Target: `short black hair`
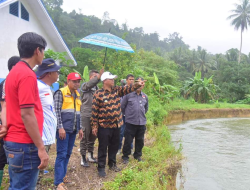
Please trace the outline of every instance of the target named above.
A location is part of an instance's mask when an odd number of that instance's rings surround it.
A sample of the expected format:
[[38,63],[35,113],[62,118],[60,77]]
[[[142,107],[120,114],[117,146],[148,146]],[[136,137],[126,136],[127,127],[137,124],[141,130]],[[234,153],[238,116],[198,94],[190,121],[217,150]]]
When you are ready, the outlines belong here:
[[31,58],[34,54],[34,52],[38,47],[40,51],[41,51],[46,48],[47,44],[46,40],[41,36],[35,33],[31,32],[29,32],[22,34],[18,39],[18,50],[21,58]]
[[127,81],[129,77],[133,77],[134,79],[134,75],[130,74],[129,73],[126,77],[126,79]]
[[8,61],[8,70],[10,71],[13,67],[14,66],[20,61],[20,57],[18,56],[12,56]]
[[92,70],[89,72],[89,76],[91,76],[95,73],[100,73],[96,70]]
[[141,80],[143,81],[145,79],[141,77],[137,77],[136,80],[142,79]]

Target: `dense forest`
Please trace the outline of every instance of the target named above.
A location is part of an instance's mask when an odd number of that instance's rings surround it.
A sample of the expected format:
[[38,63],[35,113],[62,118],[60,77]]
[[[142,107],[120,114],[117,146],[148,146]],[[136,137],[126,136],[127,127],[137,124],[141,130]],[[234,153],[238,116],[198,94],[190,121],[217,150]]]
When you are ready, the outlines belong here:
[[101,68],[104,55],[104,48],[96,46],[77,43],[82,38],[93,33],[104,33],[111,30],[111,33],[120,37],[127,41],[136,52],[132,54],[125,52],[117,52],[114,50],[108,50],[108,58],[105,68],[115,73],[124,78],[128,73],[132,73],[136,75],[142,75],[151,79],[153,83],[157,83],[157,85],[148,86],[148,90],[154,89],[152,93],[167,101],[177,96],[182,96],[186,98],[192,97],[195,101],[202,102],[212,102],[217,101],[227,102],[248,103],[248,97],[250,86],[250,55],[240,54],[242,59],[239,59],[239,50],[231,47],[225,52],[218,54],[211,54],[203,47],[198,46],[196,49],[190,49],[179,33],[175,32],[165,36],[169,37],[161,40],[158,33],[145,33],[143,27],[129,28],[127,22],[119,25],[115,19],[109,19],[109,13],[105,12],[102,19],[95,16],[87,16],[82,13],[80,9],[77,13],[75,10],[69,13],[65,12],[62,8],[63,0],[44,0],[44,4],[67,44],[76,58],[78,65],[75,69],[81,73],[86,65],[91,69],[97,69]]

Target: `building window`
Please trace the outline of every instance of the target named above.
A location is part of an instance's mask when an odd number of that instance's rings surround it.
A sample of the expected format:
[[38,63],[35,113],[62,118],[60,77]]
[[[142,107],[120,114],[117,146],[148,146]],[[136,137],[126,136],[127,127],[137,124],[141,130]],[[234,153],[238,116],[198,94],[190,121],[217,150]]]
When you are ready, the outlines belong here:
[[19,3],[17,0],[17,2],[10,4],[9,9],[10,14],[14,15],[15,16],[19,17]]
[[29,14],[25,7],[24,7],[22,3],[21,4],[21,18],[27,21],[29,21]]

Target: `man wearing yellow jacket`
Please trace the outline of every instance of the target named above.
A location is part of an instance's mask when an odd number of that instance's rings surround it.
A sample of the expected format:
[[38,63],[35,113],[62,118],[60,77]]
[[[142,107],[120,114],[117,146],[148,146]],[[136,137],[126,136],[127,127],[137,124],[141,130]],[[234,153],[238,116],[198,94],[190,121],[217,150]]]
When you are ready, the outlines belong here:
[[57,131],[56,135],[57,141],[57,156],[55,164],[55,176],[54,183],[58,190],[63,190],[67,189],[64,183],[70,183],[69,179],[67,179],[66,175],[67,171],[67,167],[69,160],[74,144],[77,132],[79,132],[79,138],[83,138],[82,123],[81,125],[80,112],[81,102],[80,95],[77,90],[78,90],[80,86],[81,76],[77,73],[70,73],[67,77],[67,86],[55,92],[54,98],[56,115],[57,117]]

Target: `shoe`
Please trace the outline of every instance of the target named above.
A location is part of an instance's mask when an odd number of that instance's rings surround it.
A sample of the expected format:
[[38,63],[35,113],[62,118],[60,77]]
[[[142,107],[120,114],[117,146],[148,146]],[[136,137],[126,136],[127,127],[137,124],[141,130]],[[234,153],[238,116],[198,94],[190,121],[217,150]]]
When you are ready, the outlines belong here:
[[88,157],[88,161],[92,163],[97,163],[97,161],[93,156],[93,152],[89,152],[87,153]]
[[103,177],[102,178],[106,177],[106,175],[105,168],[98,168],[98,173],[99,177]]
[[75,182],[71,181],[70,180],[66,175],[63,179],[63,183],[66,184],[75,184]]
[[86,159],[86,156],[82,156],[81,162],[81,166],[85,167],[89,167],[89,164]]
[[138,162],[142,162],[144,161],[140,158],[142,157],[139,157],[134,159],[137,160]]
[[123,164],[127,165],[129,162],[129,160],[127,159],[123,159]]
[[60,183],[56,188],[56,190],[68,190],[64,183]]
[[117,153],[118,155],[121,154],[121,149],[119,149]]
[[115,165],[114,165],[110,167],[109,166],[109,170],[111,170],[115,172],[120,172],[122,170],[119,168]]
[[44,174],[48,174],[49,172],[50,171],[44,170]]

